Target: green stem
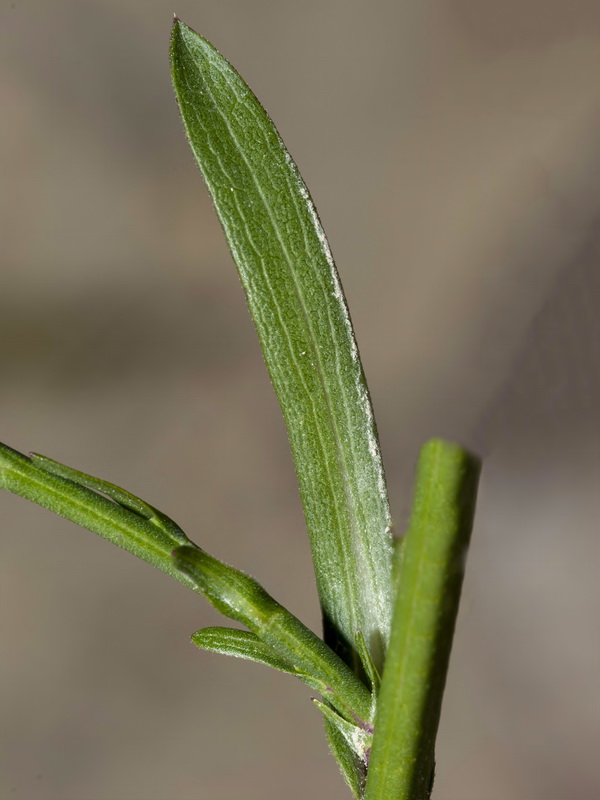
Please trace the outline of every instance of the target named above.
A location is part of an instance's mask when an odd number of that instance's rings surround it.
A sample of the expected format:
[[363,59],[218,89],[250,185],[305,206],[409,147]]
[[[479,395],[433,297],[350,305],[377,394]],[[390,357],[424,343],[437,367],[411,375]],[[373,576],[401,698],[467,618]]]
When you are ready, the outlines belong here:
[[430,797],[434,770],[434,747],[473,519],[480,468],[478,460],[459,447],[440,440],[432,440],[422,448],[418,464],[414,502],[405,545],[400,556],[398,593],[395,602],[390,643],[379,698],[373,745],[368,772],[365,800],[426,800]]
[[362,724],[368,728],[372,721],[372,705],[369,690],[349,668],[322,640],[268,594],[253,578],[219,561],[195,546],[174,522],[152,506],[121,488],[40,455],[25,456],[0,442],[0,486],[64,517],[114,543],[162,570],[204,596],[223,614],[244,624],[296,673],[321,691],[328,702],[359,729]]
[[[175,547],[189,543],[189,539],[173,522],[142,501],[110,484],[96,479],[39,456],[28,457],[0,442],[0,487],[29,500],[101,536],[165,572],[190,587],[190,581],[172,564],[171,553]],[[114,501],[87,487],[84,482],[114,496]]]
[[322,694],[341,714],[356,724],[372,722],[371,697],[367,688],[342,660],[311,630],[267,593],[259,583],[244,573],[214,558],[196,546],[186,545],[174,550],[172,555],[175,566],[186,574],[204,595],[222,614],[243,624],[296,670],[313,678],[321,687]]

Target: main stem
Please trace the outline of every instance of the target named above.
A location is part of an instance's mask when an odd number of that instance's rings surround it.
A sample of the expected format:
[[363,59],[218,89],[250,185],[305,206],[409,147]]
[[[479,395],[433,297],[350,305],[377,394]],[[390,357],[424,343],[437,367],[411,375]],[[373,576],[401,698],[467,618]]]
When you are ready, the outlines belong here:
[[418,464],[414,502],[405,544],[397,556],[398,589],[395,603],[390,643],[383,676],[375,725],[375,732],[368,772],[365,800],[426,800],[430,797],[434,772],[434,748],[474,513],[480,467],[479,461],[460,447],[440,440],[432,440],[422,448]]

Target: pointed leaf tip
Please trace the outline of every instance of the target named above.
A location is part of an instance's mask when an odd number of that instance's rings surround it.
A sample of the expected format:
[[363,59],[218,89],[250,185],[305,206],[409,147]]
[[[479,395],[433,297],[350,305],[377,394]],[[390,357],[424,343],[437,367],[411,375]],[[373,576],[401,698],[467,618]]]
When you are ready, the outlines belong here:
[[270,646],[253,633],[232,628],[218,627],[202,628],[191,636],[191,640],[198,648],[208,651],[236,657],[257,662],[299,678],[318,691],[322,689],[321,685],[312,681],[310,677],[297,670]]

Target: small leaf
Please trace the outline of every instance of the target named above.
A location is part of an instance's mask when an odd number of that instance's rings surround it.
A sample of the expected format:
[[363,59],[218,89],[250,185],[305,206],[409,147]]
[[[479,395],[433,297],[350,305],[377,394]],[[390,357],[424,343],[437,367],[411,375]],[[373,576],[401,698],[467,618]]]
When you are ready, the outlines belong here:
[[399,586],[399,581],[406,543],[406,535],[401,535],[403,536],[394,539],[394,556],[392,574],[392,578],[394,589],[394,593],[397,594]]
[[[189,540],[176,524],[133,495],[111,484],[91,477],[41,456],[28,457],[0,442],[0,487],[26,498],[99,535],[179,580],[189,587],[190,581],[172,565],[171,555],[173,548]],[[112,495],[113,499],[102,496],[88,486]]]
[[304,673],[297,670],[268,645],[253,633],[226,627],[210,627],[199,630],[192,635],[191,640],[200,649],[257,662],[291,675],[301,680],[313,689],[322,693],[327,690],[325,686]]
[[338,728],[329,720],[327,716],[324,716],[325,729],[331,753],[336,760],[340,768],[341,773],[356,799],[360,800],[363,796],[366,774],[366,770],[364,762],[352,749],[348,744],[345,738],[340,732]]
[[303,180],[269,117],[241,77],[211,44],[177,19],[172,32],[171,53],[173,82],[188,139],[211,194],[240,275],[271,378],[286,421],[310,537],[326,640],[359,673],[355,634],[362,630],[374,663],[381,667],[389,635],[392,602],[390,516],[377,434],[369,395],[340,281],[320,221]]
[[291,665],[284,660],[270,647],[263,642],[253,633],[226,627],[208,627],[200,630],[192,635],[191,640],[199,648],[208,651],[254,661],[295,676],[298,674]]
[[76,470],[41,454],[31,453],[30,458],[33,464],[48,472],[73,481],[78,484],[105,494],[118,504],[149,520],[162,529],[178,543],[185,544],[189,542],[188,538],[174,521],[132,493],[106,481]]
[[326,732],[332,753],[338,762],[343,775],[356,797],[362,798],[364,789],[368,763],[372,741],[372,730],[367,730],[342,718],[330,707],[328,703],[313,699],[314,704],[320,709],[324,716]]
[[358,631],[356,637],[358,652],[367,677],[371,685],[374,703],[375,705],[380,686],[381,680],[378,670],[373,662],[362,633]]
[[349,721],[341,717],[328,703],[313,699],[313,702],[330,722],[339,732],[343,737],[350,748],[366,762],[366,755],[370,750],[373,736],[371,730]]

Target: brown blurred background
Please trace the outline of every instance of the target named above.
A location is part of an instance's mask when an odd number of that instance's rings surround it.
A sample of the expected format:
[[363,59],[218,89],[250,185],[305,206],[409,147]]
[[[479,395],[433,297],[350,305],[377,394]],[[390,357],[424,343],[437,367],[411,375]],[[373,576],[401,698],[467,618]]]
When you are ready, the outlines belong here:
[[[316,2],[149,0],[3,0],[0,4],[1,230],[0,360],[2,373],[0,438],[20,450],[36,450],[135,491],[171,515],[208,551],[252,573],[309,625],[320,625],[309,554],[286,436],[229,253],[183,135],[170,85],[167,52],[172,11],[212,40],[243,74],[275,120],[316,200],[346,288],[377,415],[397,529],[404,525],[418,445],[433,434],[458,439],[485,456],[481,496],[439,738],[436,796],[440,800],[592,800],[598,797],[599,697],[599,612],[600,365],[600,4],[595,0],[422,0],[415,2],[328,0]],[[187,641],[193,631],[220,618],[194,594],[118,549],[21,499],[1,495],[0,797],[44,800],[251,800],[348,797],[304,687],[263,667],[198,652]]]

